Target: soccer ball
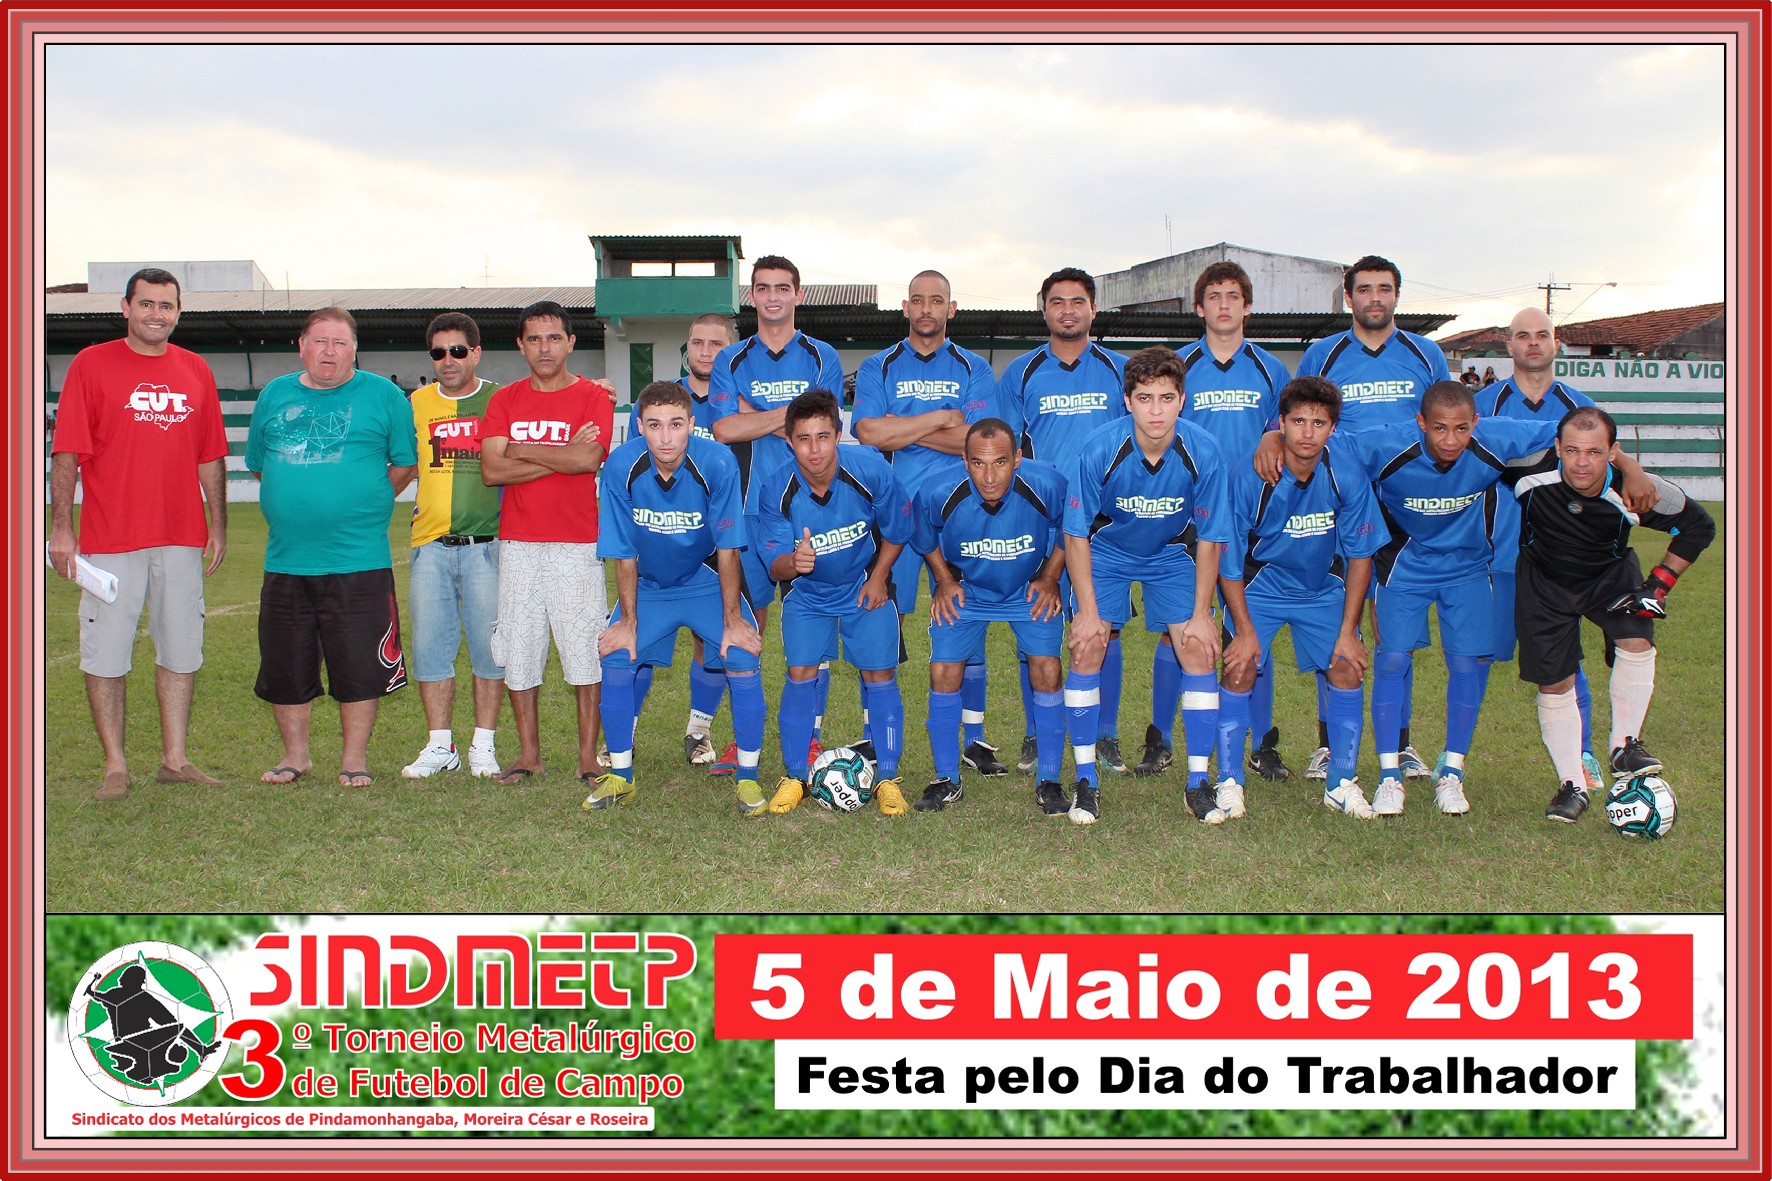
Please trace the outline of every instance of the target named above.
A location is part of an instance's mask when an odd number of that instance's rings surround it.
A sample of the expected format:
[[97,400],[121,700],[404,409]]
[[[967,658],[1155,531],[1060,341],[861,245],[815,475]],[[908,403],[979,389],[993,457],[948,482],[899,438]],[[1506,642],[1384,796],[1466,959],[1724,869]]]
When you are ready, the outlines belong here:
[[851,812],[860,809],[872,801],[874,794],[874,767],[865,757],[847,746],[822,751],[811,769],[809,791],[810,797],[828,809]]
[[1617,780],[1608,791],[1605,812],[1612,827],[1625,837],[1656,839],[1667,835],[1674,826],[1677,813],[1676,801],[1670,785],[1658,775],[1644,774]]

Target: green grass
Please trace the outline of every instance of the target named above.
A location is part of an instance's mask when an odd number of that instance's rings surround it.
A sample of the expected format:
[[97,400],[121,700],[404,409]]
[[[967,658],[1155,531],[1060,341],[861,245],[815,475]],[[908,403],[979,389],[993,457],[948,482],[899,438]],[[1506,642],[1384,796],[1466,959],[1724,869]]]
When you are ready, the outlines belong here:
[[[1572,827],[1543,820],[1553,774],[1538,736],[1532,693],[1509,664],[1496,668],[1468,767],[1473,814],[1453,819],[1433,813],[1430,789],[1414,787],[1406,815],[1387,822],[1353,822],[1318,805],[1315,785],[1254,783],[1245,820],[1207,829],[1185,812],[1180,770],[1150,780],[1112,778],[1104,787],[1104,821],[1086,829],[1036,814],[1028,778],[970,779],[965,801],[942,815],[834,815],[813,807],[763,821],[740,821],[729,782],[683,766],[687,638],[673,670],[661,670],[638,735],[639,799],[629,808],[586,815],[573,773],[573,700],[554,669],[541,695],[546,776],[519,788],[499,787],[456,771],[416,785],[398,777],[426,734],[416,689],[385,699],[370,750],[374,789],[338,788],[338,713],[327,698],[315,704],[315,773],[292,788],[256,784],[281,753],[269,707],[251,693],[257,667],[256,612],[265,527],[255,505],[234,505],[228,562],[208,586],[209,625],[190,738],[191,758],[228,782],[222,789],[155,786],[159,730],[152,697],[153,650],[143,631],[130,680],[128,744],[137,789],[128,800],[101,806],[91,798],[102,768],[78,669],[77,590],[51,578],[46,595],[46,897],[48,910],[102,912],[987,912],[1691,912],[1723,909],[1725,564],[1720,544],[1681,581],[1659,635],[1658,690],[1644,738],[1667,767],[1682,806],[1677,831],[1660,843],[1623,842],[1595,811]],[[920,620],[908,629],[906,787],[913,797],[932,776],[924,731],[927,639]],[[1277,712],[1287,759],[1300,770],[1313,743],[1314,680],[1294,673],[1285,639],[1280,640]],[[1019,745],[1020,703],[1008,630],[993,628],[988,733],[1009,755]],[[1137,622],[1127,633],[1121,741],[1135,759],[1146,719],[1152,639]],[[1435,649],[1418,656],[1414,742],[1431,760],[1442,732],[1445,670]],[[838,669],[825,733],[832,743],[860,735],[855,675]],[[783,675],[774,643],[764,665],[772,712],[763,755],[765,781],[777,774],[773,704]],[[1589,627],[1587,645],[1600,741],[1609,712],[1597,633]],[[404,603],[406,523],[397,519],[390,531]],[[455,732],[464,747],[468,716],[465,651]],[[508,709],[501,715],[500,754],[516,752]],[[1661,537],[1642,532],[1644,557],[1659,558]],[[1366,754],[1361,779],[1376,783],[1376,762]],[[723,708],[715,737],[730,734]]]
[[[1566,916],[1218,916],[1210,918],[1143,916],[673,916],[651,915],[636,918],[576,920],[582,930],[676,930],[695,940],[702,958],[694,974],[671,985],[668,1008],[643,1014],[655,1027],[693,1030],[698,1043],[691,1054],[569,1059],[474,1050],[473,1028],[478,1020],[559,1029],[588,1015],[555,1010],[397,1009],[290,1010],[278,1016],[285,1031],[296,1021],[344,1023],[356,1028],[427,1028],[432,1021],[465,1032],[468,1050],[456,1055],[334,1053],[317,1037],[311,1050],[287,1050],[291,1072],[309,1068],[343,1078],[350,1068],[426,1070],[435,1064],[460,1075],[485,1064],[494,1079],[514,1065],[547,1074],[566,1064],[588,1073],[681,1074],[686,1084],[681,1099],[653,1101],[658,1127],[649,1137],[1332,1137],[1636,1137],[1677,1135],[1690,1131],[1670,1102],[1673,1086],[1688,1069],[1682,1042],[1641,1042],[1637,1047],[1635,1110],[1626,1111],[1304,1110],[1019,1110],[893,1111],[890,1096],[856,1111],[776,1111],[773,1103],[774,1047],[770,1041],[717,1041],[713,1028],[713,936],[717,933],[998,933],[1071,934],[1576,933],[1613,931],[1608,918]],[[232,943],[221,927],[188,928],[161,917],[50,916],[46,932],[46,982],[51,998],[70,996],[88,962],[121,943],[147,938],[168,938],[206,954]],[[236,1106],[214,1083],[182,1106]],[[641,1012],[594,1013],[611,1029],[638,1029]],[[286,1088],[277,1105],[341,1107],[351,1101],[297,1099]],[[391,1105],[423,1107],[485,1104],[486,1100],[387,1101]],[[234,922],[243,940],[265,924]],[[234,1046],[227,1069],[238,1069],[241,1051]],[[491,1104],[515,1106],[521,1101],[493,1099]]]

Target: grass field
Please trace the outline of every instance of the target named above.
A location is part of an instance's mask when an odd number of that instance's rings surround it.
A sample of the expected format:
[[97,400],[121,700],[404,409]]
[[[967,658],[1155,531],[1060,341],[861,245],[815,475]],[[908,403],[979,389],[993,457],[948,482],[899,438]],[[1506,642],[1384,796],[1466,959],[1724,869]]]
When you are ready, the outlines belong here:
[[[674,669],[660,673],[637,738],[638,798],[632,807],[590,815],[578,810],[585,789],[573,779],[573,700],[554,670],[541,695],[546,776],[511,789],[452,772],[418,784],[398,777],[425,739],[418,692],[408,687],[384,701],[370,749],[373,789],[336,787],[338,716],[329,699],[315,705],[314,773],[294,787],[261,787],[255,780],[281,753],[269,707],[252,694],[264,522],[255,505],[233,505],[229,559],[208,586],[207,664],[199,677],[190,738],[191,758],[228,782],[222,789],[155,786],[159,728],[153,702],[153,648],[142,631],[130,680],[128,747],[137,790],[124,802],[100,805],[91,798],[103,767],[78,671],[77,589],[52,577],[46,590],[45,855],[48,910],[99,912],[1173,912],[1720,912],[1724,898],[1724,555],[1720,543],[1681,582],[1659,636],[1658,692],[1644,739],[1666,765],[1682,806],[1677,831],[1663,842],[1623,842],[1596,809],[1574,827],[1544,821],[1553,775],[1538,735],[1532,692],[1507,664],[1494,673],[1469,765],[1470,816],[1436,815],[1429,788],[1415,786],[1403,817],[1361,824],[1319,806],[1317,785],[1253,783],[1246,819],[1208,829],[1186,813],[1180,769],[1153,779],[1109,778],[1101,823],[1085,828],[1037,814],[1028,777],[968,781],[966,801],[939,815],[834,815],[813,807],[758,822],[739,819],[729,782],[683,766],[680,743],[687,704],[687,639]],[[1314,680],[1295,673],[1282,637],[1276,713],[1288,762],[1300,770],[1314,742]],[[919,621],[908,629],[906,788],[913,797],[932,776],[924,732],[927,638]],[[1020,703],[1008,630],[993,629],[988,737],[1013,753],[1020,736]],[[1136,622],[1127,633],[1121,743],[1135,759],[1148,713],[1151,639]],[[1414,743],[1431,761],[1443,730],[1444,668],[1436,649],[1417,656]],[[834,675],[827,740],[860,737],[856,677],[844,667]],[[1587,633],[1599,741],[1609,712],[1596,631]],[[389,530],[404,604],[406,523],[399,518]],[[771,710],[782,679],[778,648],[764,664]],[[779,774],[772,715],[764,750],[764,780]],[[469,717],[465,690],[457,695],[457,741],[465,747]],[[501,715],[500,754],[516,753],[508,709]],[[1644,563],[1660,557],[1662,538],[1643,531]],[[1368,736],[1360,778],[1378,779]],[[731,731],[724,708],[714,730],[722,744]]]

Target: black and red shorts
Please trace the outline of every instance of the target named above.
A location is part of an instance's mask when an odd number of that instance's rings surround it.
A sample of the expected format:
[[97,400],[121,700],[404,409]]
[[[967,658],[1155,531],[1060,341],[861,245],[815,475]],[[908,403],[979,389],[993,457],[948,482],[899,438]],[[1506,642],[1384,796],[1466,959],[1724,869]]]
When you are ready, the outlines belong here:
[[[400,623],[392,570],[385,569],[338,574],[300,575],[266,572],[262,583],[259,622],[260,669],[255,687],[258,696],[275,705],[303,705],[327,692],[340,703],[378,699],[405,685],[407,676],[400,640]],[[326,669],[328,689],[323,689],[320,677],[322,660]]]

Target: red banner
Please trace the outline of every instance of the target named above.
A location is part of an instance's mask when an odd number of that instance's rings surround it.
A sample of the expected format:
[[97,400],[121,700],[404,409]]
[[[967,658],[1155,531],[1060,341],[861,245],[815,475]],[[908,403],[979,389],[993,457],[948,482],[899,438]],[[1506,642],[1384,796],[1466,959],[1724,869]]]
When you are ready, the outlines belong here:
[[1686,1039],[1692,1032],[1692,947],[1688,935],[1375,935],[973,936],[723,935],[716,937],[716,1036],[729,1039],[1161,1038]]

